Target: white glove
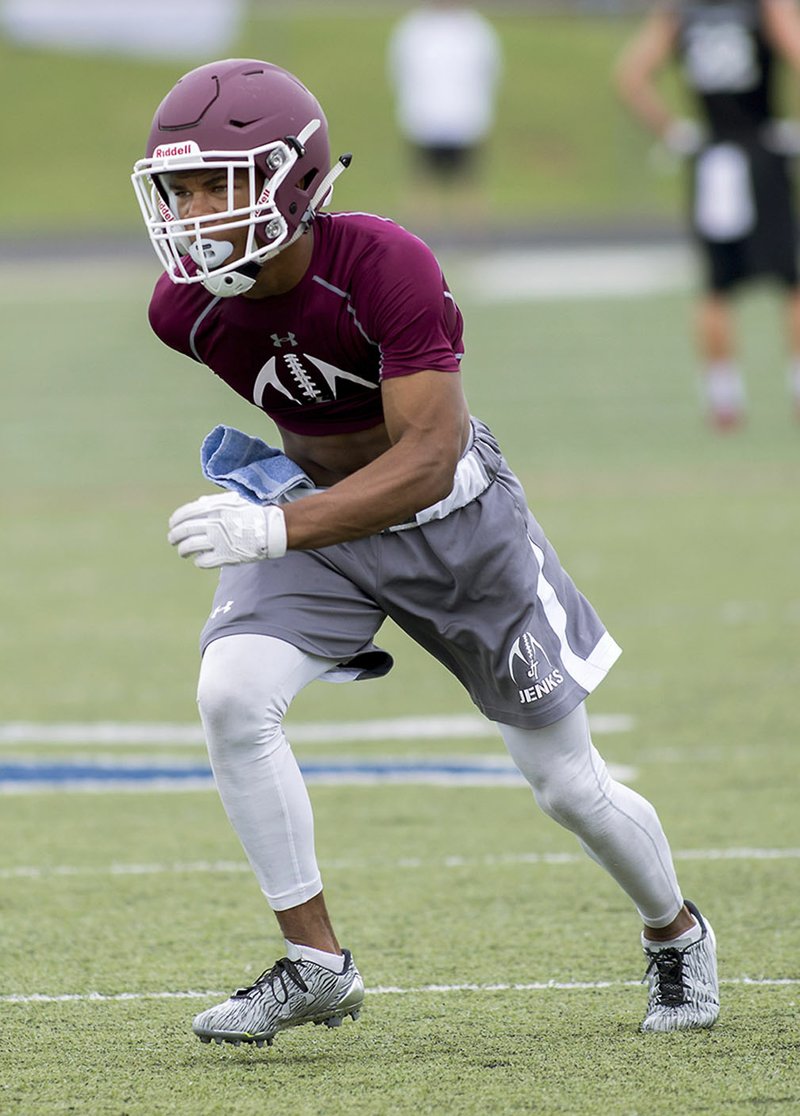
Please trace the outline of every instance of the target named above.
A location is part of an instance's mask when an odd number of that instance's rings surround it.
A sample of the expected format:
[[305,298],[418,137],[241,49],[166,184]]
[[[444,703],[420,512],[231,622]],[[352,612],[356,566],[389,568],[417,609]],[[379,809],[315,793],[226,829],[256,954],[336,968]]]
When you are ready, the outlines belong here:
[[692,156],[698,153],[703,145],[705,137],[703,129],[694,121],[689,119],[675,119],[666,129],[662,136],[662,141],[667,150],[672,154],[682,157]]
[[282,557],[287,551],[287,536],[283,511],[278,506],[254,504],[231,492],[203,496],[195,501],[179,507],[171,516],[169,522],[168,542],[176,547],[181,558],[192,557],[195,565],[201,569]]

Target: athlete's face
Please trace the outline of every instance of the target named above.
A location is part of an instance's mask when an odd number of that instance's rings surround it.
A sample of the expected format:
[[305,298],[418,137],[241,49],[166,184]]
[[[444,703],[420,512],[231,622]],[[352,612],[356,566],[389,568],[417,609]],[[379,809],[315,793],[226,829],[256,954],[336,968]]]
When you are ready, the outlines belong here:
[[[166,185],[171,194],[177,217],[182,220],[223,214],[230,210],[244,208],[250,204],[248,171],[241,169],[234,170],[232,196],[229,196],[228,173],[224,168],[174,173],[166,176]],[[244,254],[247,235],[247,225],[233,229],[227,229],[215,236],[214,225],[210,223],[205,234],[212,239],[223,239],[233,244],[235,253],[229,258],[236,259]]]

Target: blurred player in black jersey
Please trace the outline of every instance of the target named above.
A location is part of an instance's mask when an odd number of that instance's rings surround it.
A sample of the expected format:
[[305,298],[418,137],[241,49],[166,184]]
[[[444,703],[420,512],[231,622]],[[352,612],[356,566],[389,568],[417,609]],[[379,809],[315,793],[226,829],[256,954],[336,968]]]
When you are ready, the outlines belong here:
[[[621,55],[614,74],[619,95],[637,119],[658,136],[673,153],[689,158],[692,171],[692,229],[705,259],[705,282],[697,313],[697,343],[704,369],[703,386],[708,418],[720,430],[741,425],[746,413],[745,385],[737,357],[731,295],[744,281],[761,277],[776,280],[785,292],[790,360],[788,382],[796,416],[800,420],[800,294],[797,259],[797,230],[790,159],[800,151],[800,127],[775,115],[776,71],[781,60],[800,73],[800,12],[794,0],[676,0],[654,10]],[[656,86],[660,70],[676,58],[688,87],[695,98],[700,122],[675,117]]]

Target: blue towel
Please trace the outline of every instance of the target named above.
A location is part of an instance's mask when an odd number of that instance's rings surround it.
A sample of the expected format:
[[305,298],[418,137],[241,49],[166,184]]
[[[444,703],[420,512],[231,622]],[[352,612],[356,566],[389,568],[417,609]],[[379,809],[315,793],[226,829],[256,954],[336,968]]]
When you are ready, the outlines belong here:
[[201,465],[204,476],[219,486],[232,490],[252,503],[274,502],[289,490],[299,486],[313,487],[313,482],[301,468],[281,451],[232,427],[218,425],[205,438],[201,447]]

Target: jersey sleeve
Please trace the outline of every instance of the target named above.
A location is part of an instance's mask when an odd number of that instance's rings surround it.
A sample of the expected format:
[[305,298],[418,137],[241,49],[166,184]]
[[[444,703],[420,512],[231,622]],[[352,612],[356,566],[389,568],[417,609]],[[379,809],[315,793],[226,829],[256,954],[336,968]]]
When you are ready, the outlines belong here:
[[380,379],[408,375],[425,370],[457,372],[463,352],[463,319],[433,253],[421,240],[397,226],[393,226],[388,234],[362,264],[357,282],[353,286],[353,308],[365,333],[380,347]]
[[148,321],[154,333],[167,346],[195,360],[200,360],[191,346],[192,309],[189,304],[194,292],[189,287],[177,288],[165,273],[157,281],[148,309]]

